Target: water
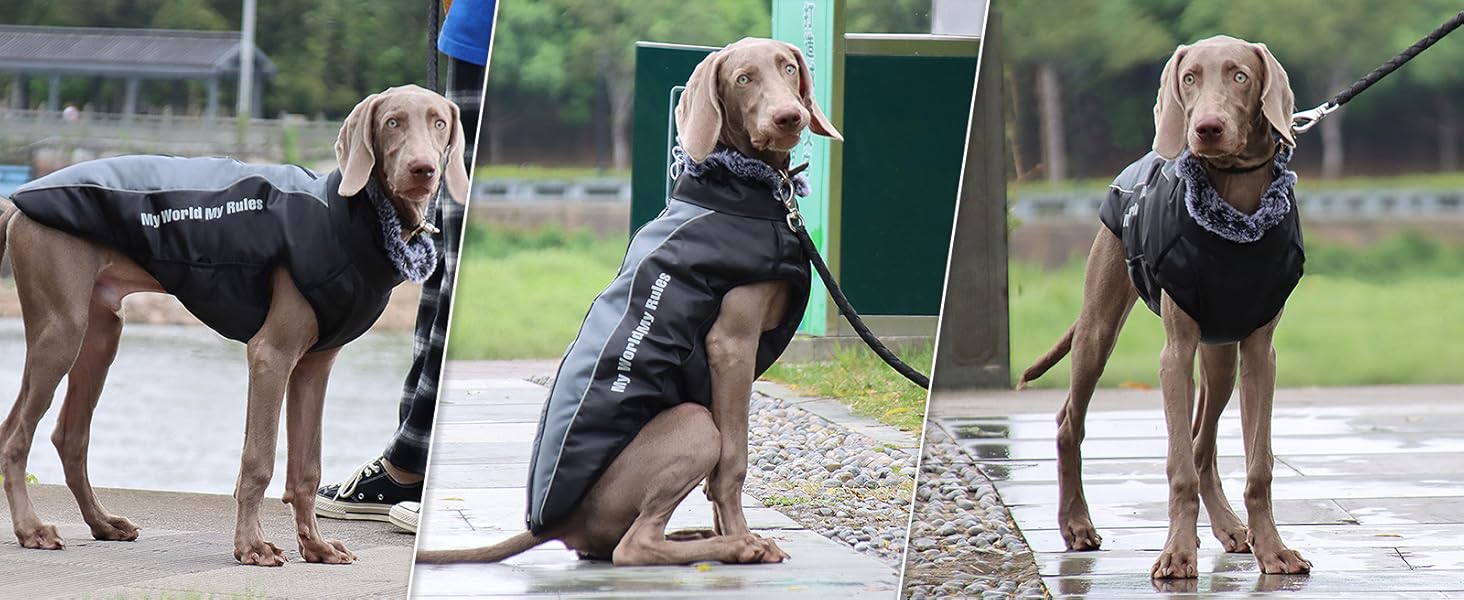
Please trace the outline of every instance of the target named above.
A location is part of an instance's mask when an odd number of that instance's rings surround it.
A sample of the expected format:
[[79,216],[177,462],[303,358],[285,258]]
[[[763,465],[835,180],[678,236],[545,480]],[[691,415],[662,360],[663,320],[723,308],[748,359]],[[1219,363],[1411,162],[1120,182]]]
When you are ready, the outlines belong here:
[[[225,339],[201,326],[128,324],[124,331],[119,351],[93,419],[89,463],[93,486],[229,494],[234,490],[242,448],[247,384],[244,344]],[[402,380],[410,365],[411,337],[409,332],[371,332],[345,347],[335,363],[324,410],[322,464],[324,481],[339,480],[364,461],[379,455],[397,427],[397,410]],[[0,406],[7,412],[18,392],[25,348],[20,319],[0,319]],[[49,441],[64,394],[65,380],[36,434],[27,470],[46,484],[64,484],[64,475],[55,450]],[[267,493],[274,498],[282,494],[286,461],[285,419],[282,411],[274,477]]]

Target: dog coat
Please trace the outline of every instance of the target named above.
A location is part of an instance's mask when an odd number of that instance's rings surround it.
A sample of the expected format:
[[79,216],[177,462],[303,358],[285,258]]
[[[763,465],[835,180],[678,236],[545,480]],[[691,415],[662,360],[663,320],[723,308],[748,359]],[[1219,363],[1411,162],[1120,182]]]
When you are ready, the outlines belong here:
[[[527,526],[538,533],[564,519],[643,426],[664,409],[687,401],[711,407],[711,377],[704,341],[728,289],[761,281],[784,280],[791,290],[782,324],[761,336],[756,358],[756,371],[760,376],[781,354],[795,334],[808,299],[810,275],[808,259],[785,221],[786,211],[774,194],[783,180],[771,167],[723,148],[696,165],[683,158],[664,211],[634,234],[618,275],[593,302],[578,334],[563,358],[542,415],[530,465]],[[806,195],[808,186],[800,175],[796,188]]]
[[203,323],[225,337],[246,343],[263,326],[272,298],[271,272],[283,266],[313,309],[320,331],[314,351],[340,346],[363,334],[384,311],[392,289],[408,276],[425,279],[437,261],[430,241],[418,238],[402,243],[399,234],[396,213],[373,180],[357,197],[338,196],[340,177],[339,171],[323,176],[293,165],[252,165],[225,158],[183,158],[163,156],[126,156],[78,163],[21,186],[12,199],[21,212],[39,223],[115,249],[141,266]]
[[1113,183],[1100,209],[1101,222],[1123,241],[1130,277],[1144,303],[1156,314],[1160,314],[1161,292],[1166,293],[1200,326],[1202,343],[1223,344],[1240,341],[1278,315],[1303,273],[1304,254],[1301,229],[1294,198],[1295,173],[1286,169],[1292,151],[1283,145],[1272,164],[1275,177],[1255,214],[1247,215],[1226,204],[1212,188],[1201,160],[1186,151],[1176,160],[1165,160],[1152,152],[1126,168]]

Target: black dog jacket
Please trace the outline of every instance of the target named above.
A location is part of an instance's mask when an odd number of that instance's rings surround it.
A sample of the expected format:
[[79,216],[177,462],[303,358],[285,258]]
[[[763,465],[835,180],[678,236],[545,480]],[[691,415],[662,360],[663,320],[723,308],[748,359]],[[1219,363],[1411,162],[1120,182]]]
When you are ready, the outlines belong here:
[[341,346],[364,333],[384,311],[392,289],[404,279],[383,248],[382,224],[366,190],[350,199],[338,196],[339,171],[323,176],[292,165],[252,165],[225,158],[184,158],[160,156],[125,156],[76,164],[24,185],[14,194],[13,201],[26,216],[44,225],[113,248],[140,265],[206,325],[230,340],[248,341],[263,325],[272,299],[271,272],[283,266],[313,309],[320,329],[315,351]]
[[1293,194],[1295,175],[1284,169],[1291,152],[1285,147],[1275,160],[1276,179],[1256,215],[1245,215],[1224,204],[1213,191],[1199,161],[1187,153],[1175,160],[1165,160],[1152,152],[1125,169],[1114,182],[1100,209],[1100,221],[1123,241],[1130,276],[1140,296],[1154,314],[1160,314],[1162,291],[1200,325],[1202,343],[1219,344],[1238,342],[1277,316],[1302,275],[1304,259],[1302,235]]
[[756,357],[756,372],[761,375],[781,354],[793,337],[808,299],[810,275],[808,260],[785,221],[786,212],[773,193],[778,180],[747,176],[748,168],[773,173],[770,167],[723,150],[680,172],[663,212],[634,234],[618,275],[592,303],[578,335],[563,358],[540,423],[529,471],[527,526],[538,533],[564,519],[643,426],[663,410],[686,401],[711,406],[711,379],[704,341],[727,290],[758,281],[785,280],[790,286],[790,300],[781,326],[762,335]]

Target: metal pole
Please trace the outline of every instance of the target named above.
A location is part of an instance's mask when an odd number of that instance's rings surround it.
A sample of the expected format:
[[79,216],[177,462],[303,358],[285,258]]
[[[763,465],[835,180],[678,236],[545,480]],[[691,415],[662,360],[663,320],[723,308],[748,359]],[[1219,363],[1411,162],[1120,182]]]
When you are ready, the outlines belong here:
[[239,82],[236,101],[236,114],[242,119],[246,120],[250,117],[252,100],[254,96],[254,70],[256,15],[256,0],[244,0],[243,7],[242,27],[240,41],[239,70]]

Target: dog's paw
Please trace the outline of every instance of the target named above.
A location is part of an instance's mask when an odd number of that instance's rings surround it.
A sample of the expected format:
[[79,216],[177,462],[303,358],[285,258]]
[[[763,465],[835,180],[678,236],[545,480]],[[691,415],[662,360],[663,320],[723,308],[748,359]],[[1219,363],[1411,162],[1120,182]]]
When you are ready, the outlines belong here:
[[108,541],[135,541],[139,536],[141,528],[124,517],[112,515],[106,515],[99,521],[89,524],[94,539]]
[[1235,553],[1250,553],[1248,529],[1244,526],[1237,524],[1229,526],[1212,525],[1212,531],[1226,552]]
[[724,537],[733,545],[731,555],[726,562],[741,564],[772,563],[779,563],[791,557],[780,549],[773,541],[753,534]]
[[30,549],[38,549],[57,550],[64,549],[65,544],[56,527],[50,524],[41,524],[30,527],[17,527],[15,531],[18,541],[22,547]]
[[1080,519],[1074,519],[1067,519],[1061,530],[1062,535],[1067,548],[1076,551],[1087,551],[1098,550],[1103,540],[1089,519],[1084,518]]
[[1197,557],[1196,544],[1190,540],[1181,539],[1168,544],[1151,569],[1151,579],[1190,579],[1198,577]]
[[1310,572],[1312,564],[1301,555],[1298,551],[1283,547],[1275,551],[1259,551],[1255,553],[1257,560],[1260,564],[1262,573],[1267,574],[1305,574]]
[[312,540],[301,540],[300,547],[301,554],[306,562],[330,564],[351,564],[357,559],[356,555],[347,549],[341,540],[318,539]]
[[253,542],[235,542],[234,556],[241,564],[274,567],[282,566],[286,561],[284,551],[270,542],[261,539]]

